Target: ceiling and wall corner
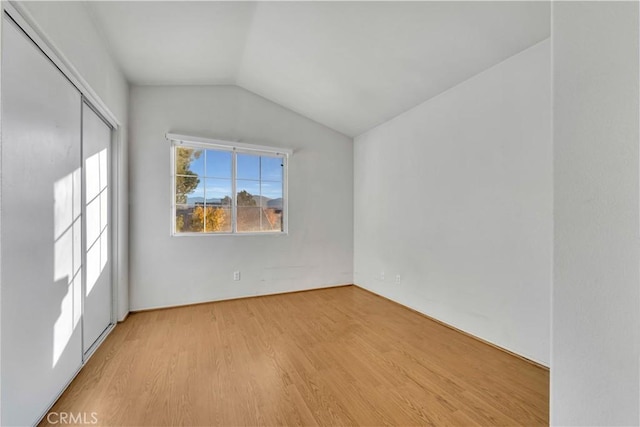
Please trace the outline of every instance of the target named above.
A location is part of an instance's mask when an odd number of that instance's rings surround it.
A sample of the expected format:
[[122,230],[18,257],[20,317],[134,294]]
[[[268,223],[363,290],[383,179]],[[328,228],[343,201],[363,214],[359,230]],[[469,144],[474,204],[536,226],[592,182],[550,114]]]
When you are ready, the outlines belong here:
[[548,37],[550,33],[550,9],[547,2],[140,2],[89,2],[94,20],[108,41],[127,78],[135,85],[201,85],[234,84],[251,91],[350,137],[355,137]]

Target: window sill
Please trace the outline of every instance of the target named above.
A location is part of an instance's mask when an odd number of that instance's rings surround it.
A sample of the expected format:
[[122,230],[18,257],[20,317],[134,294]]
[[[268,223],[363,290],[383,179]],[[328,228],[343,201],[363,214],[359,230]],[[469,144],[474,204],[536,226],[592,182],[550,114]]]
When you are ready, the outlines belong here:
[[273,236],[288,236],[288,232],[257,232],[235,233],[207,233],[189,232],[184,233],[173,233],[170,237],[195,237],[218,236]]

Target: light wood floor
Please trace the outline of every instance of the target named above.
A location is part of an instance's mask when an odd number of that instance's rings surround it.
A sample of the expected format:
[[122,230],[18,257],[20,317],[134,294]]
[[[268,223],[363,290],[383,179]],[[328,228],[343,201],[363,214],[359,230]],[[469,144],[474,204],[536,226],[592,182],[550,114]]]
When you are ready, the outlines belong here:
[[101,425],[433,425],[548,425],[549,375],[547,371],[437,323],[405,308],[354,286],[221,302],[133,314],[115,329],[52,409],[57,412],[96,412]]

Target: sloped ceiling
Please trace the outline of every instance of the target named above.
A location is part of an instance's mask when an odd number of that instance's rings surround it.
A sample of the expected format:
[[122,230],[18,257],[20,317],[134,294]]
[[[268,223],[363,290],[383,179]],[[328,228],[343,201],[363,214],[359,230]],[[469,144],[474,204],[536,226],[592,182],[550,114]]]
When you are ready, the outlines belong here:
[[356,136],[432,97],[548,37],[550,33],[550,8],[548,2],[189,2],[109,2],[88,2],[92,15],[128,79],[135,85],[236,84],[349,136]]

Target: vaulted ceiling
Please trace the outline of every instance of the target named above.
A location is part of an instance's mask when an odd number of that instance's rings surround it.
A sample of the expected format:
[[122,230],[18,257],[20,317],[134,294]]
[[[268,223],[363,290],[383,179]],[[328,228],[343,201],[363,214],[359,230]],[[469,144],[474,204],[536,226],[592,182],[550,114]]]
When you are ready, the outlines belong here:
[[92,16],[130,82],[141,85],[236,84],[349,136],[356,136],[432,97],[548,37],[550,33],[550,6],[546,1],[446,2],[168,2],[160,1],[126,2],[88,2]]

